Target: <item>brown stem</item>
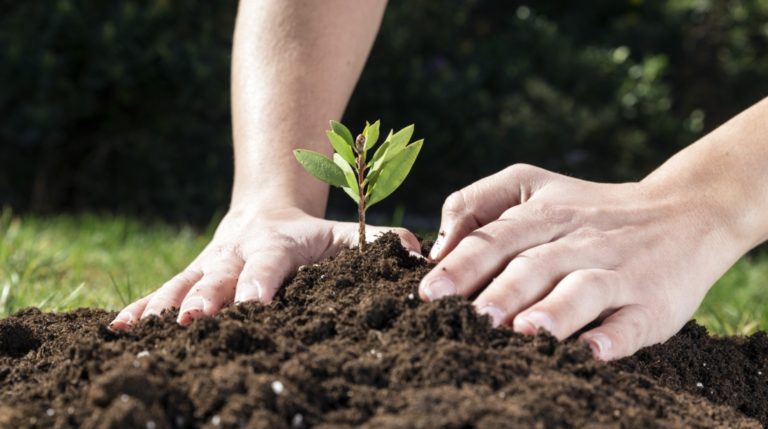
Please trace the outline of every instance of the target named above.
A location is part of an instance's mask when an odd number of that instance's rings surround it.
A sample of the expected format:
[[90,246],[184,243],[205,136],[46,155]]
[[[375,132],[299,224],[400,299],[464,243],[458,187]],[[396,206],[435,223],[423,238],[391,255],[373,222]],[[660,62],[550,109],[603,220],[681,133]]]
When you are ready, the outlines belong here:
[[359,198],[358,206],[359,226],[359,252],[362,253],[365,251],[366,240],[365,233],[365,210],[366,212],[365,203],[365,188],[363,183],[364,181],[365,163],[362,154],[358,154],[357,158],[358,176]]
[[364,253],[366,244],[365,235],[365,213],[366,209],[365,204],[365,188],[364,184],[365,174],[365,161],[364,157],[365,153],[365,137],[362,135],[358,135],[355,144],[355,148],[357,153],[356,162],[357,162],[359,197],[358,205],[359,227],[359,243],[358,247],[360,254]]

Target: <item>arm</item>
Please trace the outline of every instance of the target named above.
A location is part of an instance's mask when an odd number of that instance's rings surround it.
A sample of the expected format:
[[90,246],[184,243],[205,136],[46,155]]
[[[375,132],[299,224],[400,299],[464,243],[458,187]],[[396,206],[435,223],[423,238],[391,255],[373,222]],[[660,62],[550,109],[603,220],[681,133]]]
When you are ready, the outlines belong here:
[[231,206],[236,210],[246,210],[255,203],[296,207],[319,218],[325,214],[328,186],[316,180],[308,180],[309,176],[296,161],[291,151],[296,148],[305,148],[328,154],[331,150],[324,135],[329,119],[340,118],[360,74],[375,37],[384,11],[385,1],[355,2],[341,0],[305,1],[241,1],[235,29],[232,65],[232,105],[235,154],[235,178]]
[[[115,329],[126,329],[141,318],[180,306],[178,321],[185,325],[201,315],[211,315],[228,302],[255,300],[268,303],[286,277],[300,265],[316,261],[356,242],[357,225],[323,220],[329,190],[326,185],[310,177],[293,158],[292,149],[300,147],[330,154],[324,135],[329,119],[340,117],[357,80],[374,39],[384,10],[385,1],[301,0],[242,0],[239,7],[234,38],[232,69],[232,102],[235,155],[235,178],[230,209],[219,226],[211,242],[189,266],[154,292],[126,307],[110,326]],[[408,231],[396,229],[406,246],[418,251],[419,241]],[[385,229],[373,227],[368,229],[370,238]]]
[[649,186],[655,188],[660,192],[671,192],[673,187],[689,188],[696,193],[701,201],[710,200],[714,210],[720,217],[730,241],[737,245],[739,256],[768,239],[768,97],[737,116],[716,130],[674,156],[642,181]]
[[679,153],[641,182],[618,184],[593,183],[567,177],[529,166],[517,165],[475,183],[449,197],[443,209],[441,237],[432,256],[441,262],[421,281],[420,292],[426,300],[457,293],[468,296],[480,292],[473,304],[496,324],[507,323],[520,333],[532,334],[542,327],[563,340],[597,319],[601,325],[582,334],[580,338],[590,344],[597,359],[613,359],[632,354],[640,348],[666,340],[690,318],[713,283],[744,253],[768,237],[768,98],[754,106]]

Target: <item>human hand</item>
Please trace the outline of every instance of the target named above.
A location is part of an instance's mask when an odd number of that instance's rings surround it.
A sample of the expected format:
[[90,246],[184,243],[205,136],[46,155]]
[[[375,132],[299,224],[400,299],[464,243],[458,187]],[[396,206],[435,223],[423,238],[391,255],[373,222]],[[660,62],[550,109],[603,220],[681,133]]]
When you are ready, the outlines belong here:
[[[301,265],[312,263],[357,243],[358,233],[358,224],[331,221],[311,216],[298,209],[263,210],[255,209],[231,210],[222,220],[211,242],[189,266],[155,291],[131,304],[120,312],[110,326],[113,329],[128,329],[140,319],[174,307],[180,308],[178,322],[184,325],[203,315],[212,315],[229,302],[259,301],[268,304],[286,277]],[[391,230],[399,235],[404,246],[411,251],[420,252],[420,243],[413,234],[403,228],[366,227],[367,238],[371,240],[382,233]]]
[[588,342],[596,359],[609,360],[629,355],[643,347],[664,341],[677,332],[692,315],[711,286],[743,253],[714,198],[675,184],[652,182],[605,184],[579,180],[527,165],[515,165],[450,195],[443,208],[440,235],[430,256],[440,262],[419,284],[422,299],[431,300],[454,294],[469,296],[479,294],[473,302],[479,312],[490,316],[494,325],[511,324],[516,332],[533,335],[541,327],[562,340],[596,320],[602,321],[598,326],[581,334],[580,339]]

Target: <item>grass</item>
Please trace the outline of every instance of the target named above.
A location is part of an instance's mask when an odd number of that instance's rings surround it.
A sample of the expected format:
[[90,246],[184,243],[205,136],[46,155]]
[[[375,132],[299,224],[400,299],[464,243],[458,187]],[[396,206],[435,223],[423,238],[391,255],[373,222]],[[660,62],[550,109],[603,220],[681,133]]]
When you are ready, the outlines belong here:
[[[125,217],[84,215],[80,216],[30,217],[14,217],[10,210],[0,211],[0,318],[24,307],[36,306],[49,311],[62,311],[80,307],[98,307],[116,310],[157,287],[188,264],[203,248],[212,234],[212,228],[202,233],[187,227],[178,227],[160,224],[144,224]],[[748,334],[759,329],[768,330],[768,254],[744,257],[713,287],[696,315],[697,319],[713,332],[721,334]]]

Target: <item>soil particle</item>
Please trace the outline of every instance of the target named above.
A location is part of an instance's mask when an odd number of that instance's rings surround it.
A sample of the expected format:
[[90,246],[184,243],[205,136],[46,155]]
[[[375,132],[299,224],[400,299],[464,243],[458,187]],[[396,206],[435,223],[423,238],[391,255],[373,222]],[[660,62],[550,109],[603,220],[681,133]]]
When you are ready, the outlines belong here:
[[0,322],[0,427],[27,428],[327,428],[378,428],[645,427],[744,428],[761,427],[753,417],[766,423],[766,379],[757,372],[767,371],[765,333],[745,339],[714,339],[692,324],[666,344],[646,349],[633,358],[610,365],[593,361],[588,346],[571,341],[559,342],[545,334],[527,338],[504,329],[492,329],[487,317],[477,315],[469,302],[456,296],[427,304],[418,299],[417,283],[431,269],[425,260],[411,257],[392,233],[371,244],[364,256],[352,249],[320,263],[302,267],[268,306],[252,303],[228,307],[215,317],[198,319],[187,328],[176,325],[174,311],[142,321],[130,332],[113,333],[105,328],[115,313],[89,309],[54,315],[27,308]]

